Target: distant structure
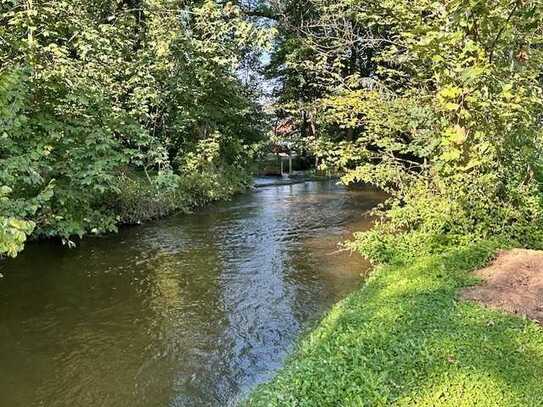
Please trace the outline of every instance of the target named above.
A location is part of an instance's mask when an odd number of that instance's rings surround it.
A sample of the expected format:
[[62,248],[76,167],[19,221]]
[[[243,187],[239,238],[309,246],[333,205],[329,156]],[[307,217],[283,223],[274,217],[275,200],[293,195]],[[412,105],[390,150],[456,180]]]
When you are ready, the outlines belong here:
[[[298,157],[298,153],[294,149],[293,142],[289,141],[298,131],[294,118],[288,117],[277,122],[273,129],[274,137],[274,141],[271,146],[272,154],[280,158],[280,176],[293,175],[293,160]],[[285,172],[285,165],[288,160],[288,173]]]
[[299,131],[296,124],[294,119],[291,117],[289,117],[278,121],[274,127],[274,137],[280,137],[284,139],[290,138],[294,135]]
[[[293,175],[293,160],[298,158],[298,153],[292,149],[292,143],[285,141],[280,141],[278,142],[274,142],[271,147],[272,151],[268,156],[268,160],[276,160],[278,157],[280,161],[280,176]],[[285,170],[285,165],[288,160],[288,174]]]
[[299,121],[292,117],[285,117],[287,118],[278,119],[273,127],[271,141],[267,148],[268,154],[259,167],[261,175],[279,175],[283,176],[303,175],[305,170],[306,171],[314,167],[311,157],[307,156],[302,146],[304,141],[301,138],[303,132]]

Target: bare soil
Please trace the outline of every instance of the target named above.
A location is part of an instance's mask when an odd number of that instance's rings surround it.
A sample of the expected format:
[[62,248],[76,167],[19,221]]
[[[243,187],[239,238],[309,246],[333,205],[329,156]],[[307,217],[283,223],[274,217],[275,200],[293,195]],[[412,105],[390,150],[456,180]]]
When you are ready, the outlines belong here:
[[503,310],[507,312],[524,316],[543,324],[543,251],[517,249],[513,250],[500,252],[496,259],[489,267],[476,271],[475,275],[484,280],[481,285],[464,289],[460,295],[463,299],[476,301],[490,308]]

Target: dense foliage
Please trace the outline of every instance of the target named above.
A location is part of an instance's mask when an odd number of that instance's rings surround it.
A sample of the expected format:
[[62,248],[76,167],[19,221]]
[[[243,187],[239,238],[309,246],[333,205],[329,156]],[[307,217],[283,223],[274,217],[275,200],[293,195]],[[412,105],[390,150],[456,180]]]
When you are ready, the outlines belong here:
[[543,13],[539,0],[362,1],[358,0],[201,1],[146,0],[64,1],[3,0],[0,4],[0,130],[1,252],[14,254],[32,229],[35,235],[69,237],[113,230],[120,220],[131,221],[184,208],[231,193],[242,180],[231,178],[245,166],[264,125],[252,76],[240,71],[262,61],[259,52],[275,30],[277,34],[267,73],[276,82],[278,116],[290,116],[298,122],[304,145],[320,157],[324,167],[334,167],[345,173],[344,182],[368,182],[389,191],[391,198],[381,209],[379,223],[372,232],[359,235],[355,246],[376,260],[386,260],[399,253],[409,256],[435,247],[499,235],[533,247],[542,243],[543,202],[541,193]]
[[315,134],[308,134],[307,143],[330,164],[346,171],[345,182],[368,182],[389,191],[391,199],[379,214],[381,221],[372,232],[360,234],[354,246],[376,260],[389,260],[396,255],[409,256],[446,244],[455,244],[499,235],[526,245],[540,245],[542,241],[543,207],[541,160],[543,104],[542,77],[543,55],[543,8],[539,0],[457,0],[439,1],[427,0],[407,1],[309,0],[297,16],[282,19],[285,28],[272,68],[280,77],[283,108],[296,117],[309,117]]
[[67,241],[74,236],[112,231],[120,221],[133,221],[229,195],[242,183],[253,145],[261,136],[264,124],[254,84],[241,78],[239,71],[246,61],[254,60],[267,43],[270,31],[252,22],[236,4],[211,1],[135,0],[0,0],[0,254],[15,255],[22,247],[27,235],[61,237]]

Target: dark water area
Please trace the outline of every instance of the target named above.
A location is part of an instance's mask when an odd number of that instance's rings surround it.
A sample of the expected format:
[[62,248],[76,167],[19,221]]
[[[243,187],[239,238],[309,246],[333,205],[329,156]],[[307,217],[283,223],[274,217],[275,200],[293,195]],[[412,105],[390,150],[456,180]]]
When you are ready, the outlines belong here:
[[347,191],[331,180],[290,185],[264,187],[238,197],[231,202],[214,205],[193,215],[172,217],[138,227],[126,228],[116,235],[86,239],[75,249],[64,248],[53,242],[32,243],[18,258],[0,263],[0,378],[0,406],[13,407],[99,406],[103,407],[222,406],[234,405],[255,385],[271,378],[302,333],[335,303],[358,287],[368,266],[359,256],[337,251],[337,243],[349,237],[352,231],[369,227],[369,220],[362,214],[382,200],[381,194],[370,191]]

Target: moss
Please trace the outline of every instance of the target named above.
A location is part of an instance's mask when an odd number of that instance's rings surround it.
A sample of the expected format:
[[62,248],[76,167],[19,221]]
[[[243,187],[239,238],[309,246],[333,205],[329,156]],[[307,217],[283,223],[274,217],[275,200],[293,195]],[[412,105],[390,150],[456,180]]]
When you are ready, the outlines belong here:
[[480,244],[476,246],[451,250],[443,254],[420,258],[409,265],[397,265],[379,268],[363,287],[335,307],[313,332],[301,342],[297,351],[273,381],[258,388],[245,403],[249,406],[356,406],[372,405],[469,406],[530,406],[543,405],[543,389],[540,384],[543,373],[543,333],[541,327],[530,321],[483,308],[475,304],[460,302],[457,297],[458,288],[474,283],[470,271],[485,264],[495,252],[496,245]]

